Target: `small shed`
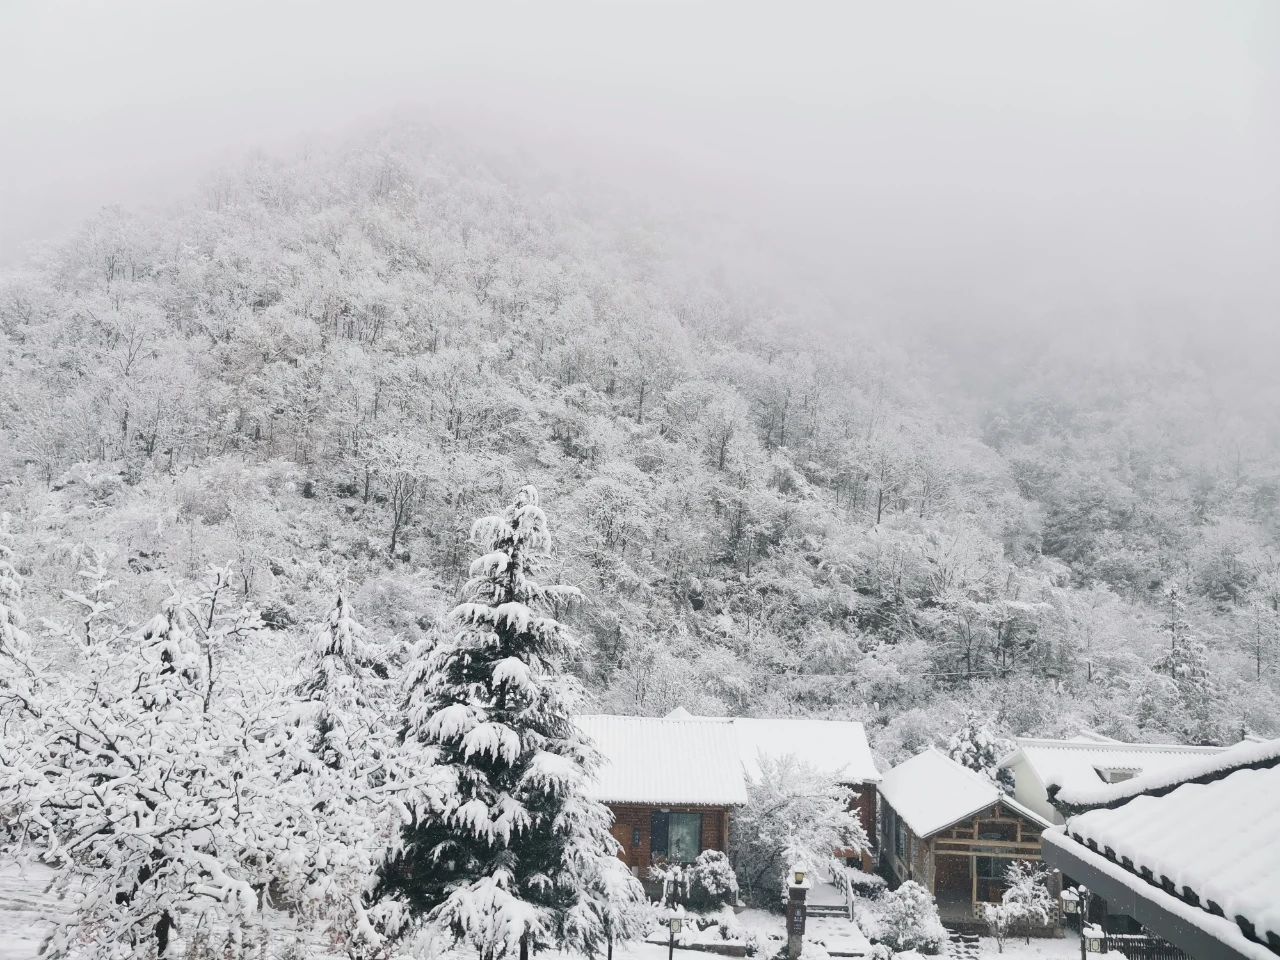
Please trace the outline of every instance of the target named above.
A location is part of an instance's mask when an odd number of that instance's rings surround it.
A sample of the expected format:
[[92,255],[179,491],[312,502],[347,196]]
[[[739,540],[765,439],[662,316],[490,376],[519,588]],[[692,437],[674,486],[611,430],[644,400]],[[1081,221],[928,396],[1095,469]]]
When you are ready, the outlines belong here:
[[633,873],[643,877],[651,865],[657,861],[688,863],[707,848],[727,852],[732,809],[747,802],[746,784],[732,727],[723,721],[686,717],[655,718],[598,714],[578,716],[577,725],[594,742],[605,762],[590,787],[590,795],[606,804],[614,814],[613,835],[622,848],[620,855]]
[[889,770],[878,785],[881,799],[881,864],[896,883],[914,879],[934,894],[943,919],[959,921],[977,918],[979,904],[1001,902],[1006,869],[1013,860],[1041,861],[1041,834],[1050,822],[1003,792],[994,782],[954,761],[935,749],[930,749]]

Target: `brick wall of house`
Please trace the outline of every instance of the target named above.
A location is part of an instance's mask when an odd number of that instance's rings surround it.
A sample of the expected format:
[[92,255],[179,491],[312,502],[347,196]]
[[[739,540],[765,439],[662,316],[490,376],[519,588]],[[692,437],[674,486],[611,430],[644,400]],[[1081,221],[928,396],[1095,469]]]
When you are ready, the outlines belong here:
[[657,807],[650,805],[608,804],[615,818],[611,833],[622,847],[621,858],[637,875],[644,876],[652,861],[651,836],[652,814],[659,809],[682,813],[700,813],[702,818],[702,848],[727,852],[729,825],[729,809],[722,807],[691,807],[687,806]]

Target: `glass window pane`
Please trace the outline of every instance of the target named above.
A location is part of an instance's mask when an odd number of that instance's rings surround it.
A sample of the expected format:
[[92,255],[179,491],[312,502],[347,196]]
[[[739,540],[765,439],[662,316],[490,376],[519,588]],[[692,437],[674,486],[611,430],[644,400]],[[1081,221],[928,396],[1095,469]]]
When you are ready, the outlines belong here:
[[668,848],[670,861],[686,863],[693,862],[701,851],[701,814],[693,813],[673,813],[670,815]]

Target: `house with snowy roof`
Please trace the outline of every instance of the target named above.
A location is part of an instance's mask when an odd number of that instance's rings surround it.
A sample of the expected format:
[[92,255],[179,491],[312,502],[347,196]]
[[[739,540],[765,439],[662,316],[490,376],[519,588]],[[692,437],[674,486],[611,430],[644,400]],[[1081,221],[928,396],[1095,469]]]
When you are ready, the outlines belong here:
[[886,772],[880,783],[881,866],[898,882],[914,880],[933,893],[943,919],[959,922],[978,918],[980,904],[1000,902],[1005,889],[1006,868],[1015,860],[1041,861],[1041,833],[1050,825],[1049,820],[1009,796],[993,781],[953,760],[932,747]]
[[[606,803],[614,814],[613,834],[622,848],[622,858],[640,876],[655,861],[689,862],[705,849],[728,851],[733,809],[747,802],[747,785],[760,779],[765,764],[788,756],[858,791],[858,811],[869,837],[875,837],[876,796],[874,786],[879,777],[862,725],[851,721],[833,721],[804,718],[731,718],[694,716],[679,707],[663,718],[604,715],[581,715],[576,722],[601,753],[605,763],[589,789],[594,797]],[[867,869],[872,864],[868,853],[861,863]]]
[[[765,765],[788,757],[854,792],[859,819],[869,839],[875,842],[877,816],[876,785],[880,779],[880,774],[871,752],[863,725],[856,721],[822,719],[805,717],[763,718],[734,717],[717,719],[731,726],[745,777],[749,783],[760,781]],[[866,851],[859,857],[849,850],[844,857],[867,871],[875,869],[874,851]],[[676,708],[667,717],[691,716],[682,708]]]
[[1215,754],[1193,757],[1174,768],[1149,771],[1117,784],[1067,785],[1051,788],[1052,798],[1066,822],[1044,833],[1044,859],[1106,901],[1109,912],[1124,914],[1198,960],[1275,960],[1280,954],[1280,740],[1242,743]]
[[1177,768],[1189,759],[1219,754],[1226,748],[1172,744],[1125,743],[1090,731],[1085,731],[1070,739],[1016,738],[1014,750],[1001,760],[999,766],[1009,771],[1013,779],[1015,800],[1054,824],[1063,822],[1062,816],[1050,801],[1050,785],[1080,789],[1123,782],[1146,773]]
[[721,721],[687,717],[658,718],[606,715],[577,716],[576,724],[593,742],[605,761],[588,788],[590,795],[608,805],[614,816],[612,834],[621,846],[620,856],[633,872],[642,876],[655,861],[691,862],[705,849],[728,851],[731,810],[747,802],[746,784],[732,727]]

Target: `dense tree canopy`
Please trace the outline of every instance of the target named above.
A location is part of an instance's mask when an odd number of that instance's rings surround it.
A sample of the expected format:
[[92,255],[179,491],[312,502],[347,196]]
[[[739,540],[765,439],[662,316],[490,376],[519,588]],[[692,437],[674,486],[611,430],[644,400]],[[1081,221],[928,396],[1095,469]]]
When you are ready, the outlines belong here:
[[[228,570],[226,589],[263,616],[250,653],[261,671],[291,671],[308,632],[344,586],[370,633],[415,643],[459,597],[467,575],[469,523],[531,481],[561,517],[556,579],[579,586],[592,600],[566,616],[583,641],[572,667],[601,709],[656,714],[680,704],[695,712],[812,713],[864,718],[885,760],[948,739],[971,708],[993,718],[994,735],[1067,733],[1084,724],[1121,738],[1234,740],[1243,729],[1277,734],[1279,467],[1274,405],[1238,399],[1211,364],[1157,339],[1097,349],[1006,343],[991,351],[989,368],[958,370],[948,348],[853,320],[828,333],[831,307],[803,290],[780,295],[665,223],[627,214],[602,215],[591,195],[484,163],[422,135],[407,135],[287,163],[255,159],[173,214],[145,217],[106,209],[71,240],[0,281],[0,474],[29,621],[62,624],[61,641],[40,646],[23,670],[52,675],[86,669],[83,635],[147,619],[175,582],[196,582],[211,563]],[[1188,641],[1171,645],[1163,600],[1178,585]],[[85,572],[114,581],[112,609],[96,607]]]

